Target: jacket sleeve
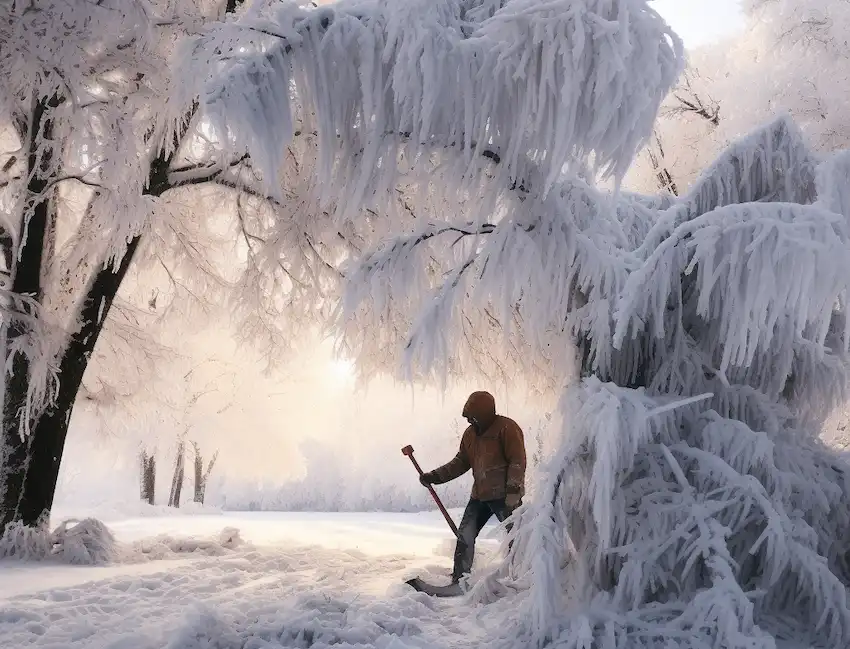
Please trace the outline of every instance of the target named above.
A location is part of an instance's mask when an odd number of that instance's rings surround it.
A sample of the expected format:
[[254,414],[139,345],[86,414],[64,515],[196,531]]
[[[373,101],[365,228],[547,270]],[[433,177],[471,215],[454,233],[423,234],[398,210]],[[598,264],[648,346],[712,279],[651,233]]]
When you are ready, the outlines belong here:
[[521,429],[514,421],[504,428],[503,446],[505,457],[508,463],[506,487],[507,493],[524,493],[524,486],[526,467],[526,456],[523,433]]
[[471,467],[465,447],[466,436],[465,434],[461,441],[459,450],[455,457],[447,463],[430,472],[434,477],[433,484],[441,484],[456,479],[468,471]]

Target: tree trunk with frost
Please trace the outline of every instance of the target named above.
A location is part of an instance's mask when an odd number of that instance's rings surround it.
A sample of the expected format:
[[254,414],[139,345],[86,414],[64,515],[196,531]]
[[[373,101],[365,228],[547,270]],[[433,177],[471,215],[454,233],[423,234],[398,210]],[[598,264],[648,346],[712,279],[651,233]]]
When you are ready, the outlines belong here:
[[[1,526],[18,520],[31,525],[44,518],[52,507],[64,447],[77,395],[90,358],[119,288],[130,267],[141,237],[137,236],[130,241],[117,269],[106,267],[97,272],[89,282],[79,315],[82,326],[70,336],[58,366],[58,387],[54,398],[43,412],[37,414],[28,434],[22,435],[18,410],[24,403],[29,388],[28,365],[25,357],[19,353],[14,356],[13,374],[7,383],[7,402],[5,408],[4,424],[6,440],[17,440],[5,470],[6,480]],[[36,228],[31,219],[21,259],[28,259],[31,253],[33,269],[23,274],[19,265],[14,277],[24,279],[40,272],[41,244],[46,229]],[[172,157],[161,153],[151,166],[150,178],[146,192],[152,196],[162,195],[169,187],[167,176]]]
[[140,461],[140,496],[141,500],[155,506],[156,463],[154,454],[148,454],[146,450],[142,450],[139,455]]
[[168,504],[171,507],[179,508],[180,506],[183,485],[185,480],[185,457],[186,451],[184,438],[178,441],[175,463]]
[[[23,307],[33,311],[41,298],[41,274],[43,246],[53,208],[50,194],[44,195],[50,179],[53,151],[49,148],[39,157],[39,138],[50,139],[52,127],[50,111],[56,109],[61,101],[57,95],[47,100],[35,101],[25,130],[19,133],[22,140],[28,142],[26,200],[32,204],[32,216],[20,222],[20,231],[30,245],[24,245],[12,267],[12,293],[32,300]],[[11,373],[5,382],[3,428],[3,467],[0,471],[0,495],[2,499],[2,516],[0,520],[0,529],[17,516],[28,462],[28,453],[31,441],[21,430],[21,412],[25,411],[28,388],[29,358],[23,354],[15,354],[11,349],[27,334],[23,321],[8,324],[5,339],[7,347],[4,357],[7,367],[11,361]]]
[[193,441],[192,444],[194,452],[194,502],[204,504],[207,485],[210,476],[218,456],[218,451],[214,452],[205,470],[203,457],[200,450],[199,444]]
[[82,328],[72,336],[61,359],[58,372],[59,381],[58,390],[54,400],[38,418],[29,435],[28,461],[16,514],[17,519],[29,524],[48,514],[52,507],[66,439],[77,395],[88,363],[120,285],[129,267],[139,241],[137,237],[130,244],[116,272],[109,270],[101,271],[95,276],[87,292],[84,306],[81,312]]

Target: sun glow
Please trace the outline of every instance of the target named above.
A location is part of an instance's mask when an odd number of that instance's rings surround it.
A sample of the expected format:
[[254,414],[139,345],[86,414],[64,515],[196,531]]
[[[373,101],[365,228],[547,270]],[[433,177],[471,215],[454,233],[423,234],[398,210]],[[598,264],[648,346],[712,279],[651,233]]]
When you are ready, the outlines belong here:
[[329,372],[332,378],[336,381],[343,382],[347,382],[353,379],[354,375],[354,362],[346,359],[332,359],[329,363]]

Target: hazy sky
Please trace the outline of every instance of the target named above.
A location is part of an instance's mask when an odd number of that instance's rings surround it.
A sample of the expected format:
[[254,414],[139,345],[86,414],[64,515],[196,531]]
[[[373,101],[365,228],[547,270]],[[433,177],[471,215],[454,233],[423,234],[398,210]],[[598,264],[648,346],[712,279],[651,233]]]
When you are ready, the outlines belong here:
[[737,0],[654,0],[652,3],[657,11],[662,14],[672,27],[683,39],[688,48],[697,47],[732,33],[742,25],[743,17]]

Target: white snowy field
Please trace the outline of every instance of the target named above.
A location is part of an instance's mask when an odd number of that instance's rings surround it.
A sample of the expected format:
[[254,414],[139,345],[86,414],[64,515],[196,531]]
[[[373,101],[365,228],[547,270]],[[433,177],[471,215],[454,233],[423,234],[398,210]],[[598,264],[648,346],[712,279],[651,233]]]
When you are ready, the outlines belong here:
[[[438,511],[412,514],[241,513],[124,517],[101,516],[122,545],[152,546],[151,536],[167,535],[171,550],[164,559],[137,558],[105,566],[77,566],[48,562],[0,560],[0,647],[22,649],[28,647],[122,649],[252,649],[286,647],[374,647],[378,649],[481,647],[506,630],[506,602],[481,609],[471,608],[461,599],[440,601],[412,591],[403,581],[417,574],[444,584],[448,580],[453,544],[449,530]],[[228,548],[216,544],[193,551],[183,538],[216,539],[224,528],[237,528],[244,543]],[[481,535],[478,560],[498,550],[499,529],[492,522]],[[458,522],[461,511],[451,512]]]

